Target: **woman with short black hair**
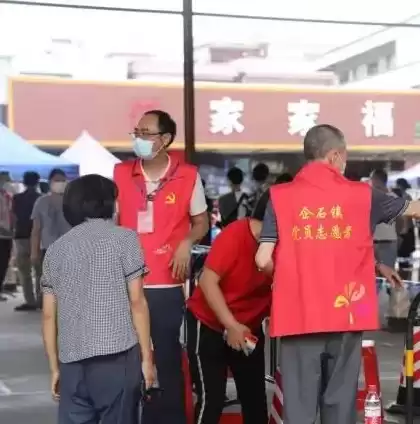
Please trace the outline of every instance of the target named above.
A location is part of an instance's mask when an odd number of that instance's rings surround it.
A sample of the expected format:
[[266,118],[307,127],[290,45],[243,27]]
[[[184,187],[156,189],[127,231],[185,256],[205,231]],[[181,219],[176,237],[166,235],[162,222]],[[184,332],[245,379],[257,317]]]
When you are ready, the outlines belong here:
[[94,424],[138,424],[139,408],[143,375],[146,389],[150,388],[155,378],[151,352],[149,311],[143,290],[143,276],[148,272],[136,232],[116,225],[113,220],[118,192],[115,183],[99,175],[87,175],[69,183],[64,193],[63,210],[65,218],[73,228],[49,247],[45,255],[42,278],[43,298],[43,336],[51,372],[51,389],[53,397],[59,401],[59,424],[80,424],[88,422]]
[[89,219],[96,219],[94,218],[109,220],[114,217],[116,200],[118,196],[118,189],[115,183],[111,180],[95,174],[91,174],[77,179],[69,184],[65,192],[63,202],[63,210],[64,216],[69,224],[74,227],[84,222]]

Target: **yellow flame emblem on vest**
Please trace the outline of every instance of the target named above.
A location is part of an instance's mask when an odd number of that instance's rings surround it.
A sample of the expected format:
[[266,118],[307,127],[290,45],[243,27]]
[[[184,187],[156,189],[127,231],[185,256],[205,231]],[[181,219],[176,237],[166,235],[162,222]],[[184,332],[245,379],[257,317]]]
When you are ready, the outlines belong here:
[[176,198],[175,193],[171,192],[173,193],[168,194],[165,199],[165,203],[168,204],[175,204],[176,202]]

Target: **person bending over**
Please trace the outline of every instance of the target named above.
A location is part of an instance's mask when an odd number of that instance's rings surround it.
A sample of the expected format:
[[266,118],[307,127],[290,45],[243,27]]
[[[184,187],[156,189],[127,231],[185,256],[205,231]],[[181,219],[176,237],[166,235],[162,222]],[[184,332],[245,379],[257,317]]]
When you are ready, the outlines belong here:
[[[269,313],[271,301],[271,278],[258,270],[254,261],[269,193],[261,198],[251,218],[242,218],[228,225],[220,234],[214,242],[207,258],[197,287],[188,302],[187,322],[188,326],[188,350],[192,377],[198,397],[195,413],[197,424],[218,424],[224,406],[228,367],[233,375],[242,409],[243,424],[266,423],[268,418],[265,381],[264,335],[262,329],[262,323]],[[249,353],[246,341],[252,335],[258,339],[254,350]]]

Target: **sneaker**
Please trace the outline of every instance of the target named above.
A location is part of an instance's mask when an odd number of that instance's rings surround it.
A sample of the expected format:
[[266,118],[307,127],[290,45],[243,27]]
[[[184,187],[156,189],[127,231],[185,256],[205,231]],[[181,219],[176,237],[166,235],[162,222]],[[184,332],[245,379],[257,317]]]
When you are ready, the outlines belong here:
[[37,306],[35,305],[31,305],[26,303],[21,305],[20,305],[14,308],[15,311],[33,311],[37,310]]
[[0,302],[4,302],[8,300],[8,298],[6,296],[0,295]]

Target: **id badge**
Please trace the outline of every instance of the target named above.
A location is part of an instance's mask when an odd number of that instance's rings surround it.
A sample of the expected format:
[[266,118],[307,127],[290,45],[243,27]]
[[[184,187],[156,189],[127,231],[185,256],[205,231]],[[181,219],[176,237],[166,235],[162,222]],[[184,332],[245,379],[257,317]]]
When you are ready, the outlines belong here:
[[138,211],[137,223],[137,227],[138,233],[142,234],[146,234],[153,233],[154,231],[154,225],[153,202],[149,201],[147,203],[147,207],[145,211]]

